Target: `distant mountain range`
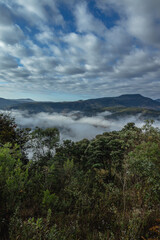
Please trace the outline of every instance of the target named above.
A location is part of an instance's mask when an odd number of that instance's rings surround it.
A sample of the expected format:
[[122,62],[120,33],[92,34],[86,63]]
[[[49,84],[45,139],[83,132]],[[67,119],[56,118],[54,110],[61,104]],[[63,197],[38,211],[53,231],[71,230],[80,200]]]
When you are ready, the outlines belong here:
[[31,99],[8,99],[0,98],[0,109],[5,110],[11,108],[15,106],[15,107],[19,105],[20,104],[33,102],[33,100]]
[[49,112],[49,113],[56,112],[61,113],[65,113],[73,111],[80,111],[89,116],[94,115],[98,112],[108,111],[112,112],[113,116],[117,117],[121,115],[123,116],[128,115],[133,115],[137,113],[141,113],[145,116],[153,116],[155,117],[160,116],[160,100],[154,100],[150,98],[143,96],[139,94],[128,94],[115,97],[106,97],[94,99],[74,101],[72,102],[38,102],[31,99],[21,99],[11,100],[0,98],[0,109],[7,110],[15,109],[18,110],[26,110],[30,113]]

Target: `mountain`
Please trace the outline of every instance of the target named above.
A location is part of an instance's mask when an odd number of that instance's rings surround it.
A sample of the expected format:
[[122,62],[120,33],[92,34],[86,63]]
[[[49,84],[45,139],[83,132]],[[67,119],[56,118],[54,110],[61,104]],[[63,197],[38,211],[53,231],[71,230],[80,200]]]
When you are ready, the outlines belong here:
[[82,116],[91,116],[95,115],[100,112],[108,111],[110,114],[104,118],[109,119],[115,119],[122,118],[130,116],[138,116],[143,119],[155,119],[160,120],[160,104],[157,100],[153,100],[150,98],[145,97],[139,94],[128,94],[115,97],[107,97],[94,99],[82,100],[70,102],[37,102],[30,99],[15,99],[15,100],[0,98],[0,109],[6,110],[10,110],[14,109],[17,110],[28,111],[28,113],[33,114],[42,112],[53,113],[53,112],[66,114],[73,111],[78,120],[79,114]]
[[0,109],[4,110],[10,108],[14,107],[15,105],[16,107],[20,104],[32,102],[34,101],[31,99],[8,99],[0,98]]
[[109,108],[105,108],[105,110],[111,113],[111,114],[106,117],[106,119],[112,119],[117,120],[121,118],[122,119],[134,116],[135,118],[135,116],[140,120],[146,120],[150,119],[155,120],[160,120],[160,111],[158,110],[144,108],[128,107],[130,108],[120,107],[107,107]]
[[85,113],[89,113],[93,114],[97,112],[106,110],[106,108],[140,108],[154,110],[160,110],[160,102],[153,100],[150,98],[145,97],[139,94],[125,94],[127,95],[123,95],[116,97],[108,97],[93,99],[86,100],[82,100],[70,102],[33,102],[35,101],[28,102],[23,102],[15,100],[16,101],[9,102],[12,100],[4,100],[6,101],[0,99],[0,108],[3,107],[3,108],[12,109],[27,110],[31,113],[48,112],[64,112],[62,113],[73,111],[81,111]]
[[35,101],[29,98],[25,99],[17,99],[15,100],[21,103],[29,102],[33,102]]
[[160,102],[160,99],[156,99],[156,101]]
[[160,103],[156,102],[158,101],[153,100],[150,98],[145,97],[139,94],[125,94],[127,95],[122,95],[118,97],[112,97],[95,99],[85,100],[90,104],[92,104],[98,107],[135,107],[141,107],[150,109],[154,109],[156,110],[160,109]]

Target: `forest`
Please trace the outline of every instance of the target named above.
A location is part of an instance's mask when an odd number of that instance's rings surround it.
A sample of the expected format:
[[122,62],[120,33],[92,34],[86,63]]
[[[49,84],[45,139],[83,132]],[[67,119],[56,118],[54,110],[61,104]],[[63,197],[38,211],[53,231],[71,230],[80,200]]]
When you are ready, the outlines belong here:
[[[69,140],[61,142],[58,129],[54,128],[49,128],[43,129],[38,127],[34,130],[18,127],[15,121],[10,115],[0,114],[0,235],[2,240],[156,240],[160,239],[160,129],[153,127],[153,121],[146,121],[143,127],[139,128],[133,123],[129,123],[119,131],[106,132],[97,136],[91,140],[86,139],[76,142]],[[29,158],[28,153],[32,153]]]

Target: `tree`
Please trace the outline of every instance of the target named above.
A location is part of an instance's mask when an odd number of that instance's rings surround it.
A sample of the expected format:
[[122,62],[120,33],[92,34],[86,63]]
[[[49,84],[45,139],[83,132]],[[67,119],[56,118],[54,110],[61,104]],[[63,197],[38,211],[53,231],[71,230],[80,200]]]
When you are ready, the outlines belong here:
[[123,147],[123,141],[119,139],[114,134],[112,135],[111,133],[107,135],[98,136],[90,142],[85,152],[86,164],[86,168],[94,169],[95,168],[104,169],[108,171],[108,180],[111,180],[114,175],[115,170],[121,169],[122,161],[124,152]]
[[1,209],[0,214],[0,236],[2,237],[6,235],[7,233],[8,224],[10,217],[13,213],[15,211],[16,207],[20,207],[21,205],[22,197],[23,199],[25,190],[24,192],[25,185],[28,179],[28,172],[27,165],[25,165],[25,169],[21,159],[21,153],[18,146],[12,147],[12,149],[10,144],[5,144],[4,147],[0,147],[0,197],[1,195],[0,202]]
[[26,145],[29,143],[30,135],[30,131],[32,131],[28,128],[22,128],[24,129],[19,128],[15,122],[14,117],[13,119],[10,115],[4,114],[0,114],[0,145],[2,146],[7,143],[11,143],[10,147],[14,147],[14,146],[16,143],[19,147],[21,151],[22,157],[21,155],[21,159],[25,165],[28,161],[26,154],[26,151],[28,147],[29,149],[29,145]]
[[59,140],[59,132],[57,128],[50,128],[42,129],[38,127],[32,132],[32,145],[35,159],[45,159],[49,160],[53,157],[55,152],[55,148],[58,144]]

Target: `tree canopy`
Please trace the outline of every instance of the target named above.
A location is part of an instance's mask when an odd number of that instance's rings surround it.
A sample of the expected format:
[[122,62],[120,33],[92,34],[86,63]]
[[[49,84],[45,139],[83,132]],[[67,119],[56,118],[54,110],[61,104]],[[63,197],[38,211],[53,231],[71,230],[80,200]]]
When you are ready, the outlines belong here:
[[[160,132],[158,128],[154,128],[151,122],[147,122],[142,128],[135,127],[134,123],[129,123],[120,131],[107,132],[97,136],[91,140],[84,139],[78,142],[73,142],[67,139],[62,143],[59,142],[59,131],[54,128],[43,129],[37,128],[33,131],[26,129],[20,129],[15,122],[10,116],[0,115],[0,203],[1,207],[0,216],[0,233],[1,239],[20,240],[28,240],[32,239],[39,240],[66,240],[87,240],[91,239],[96,240],[135,240],[142,239],[148,240],[160,238],[160,149]],[[29,146],[33,150],[32,159],[28,160],[26,152]]]

